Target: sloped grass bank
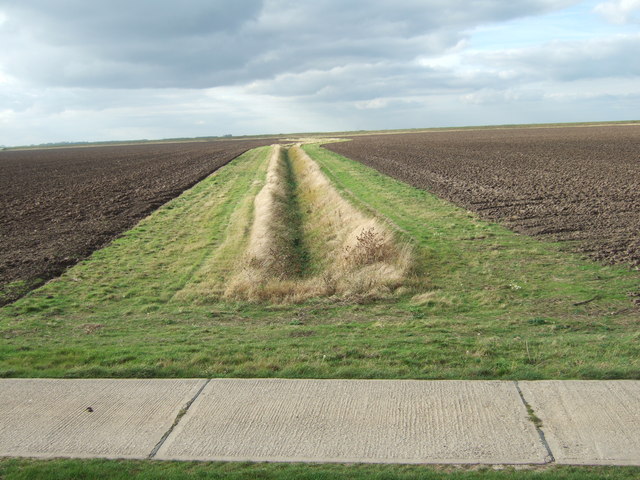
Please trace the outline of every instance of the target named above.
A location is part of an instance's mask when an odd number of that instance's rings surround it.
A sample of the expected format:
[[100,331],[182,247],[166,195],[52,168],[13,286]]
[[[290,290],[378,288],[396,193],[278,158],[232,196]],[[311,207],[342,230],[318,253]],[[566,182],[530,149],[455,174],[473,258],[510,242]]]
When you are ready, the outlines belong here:
[[313,299],[297,305],[276,305],[224,300],[203,294],[216,289],[223,292],[249,239],[255,198],[265,182],[270,149],[250,151],[156,212],[110,246],[14,304],[0,309],[0,376],[79,377],[211,377],[404,378],[526,379],[547,378],[640,378],[640,313],[625,293],[638,290],[640,272],[602,266],[563,251],[557,244],[542,243],[480,220],[472,214],[313,144],[304,147],[339,191],[356,206],[394,227],[411,247],[427,281],[421,290],[363,304],[338,298]]

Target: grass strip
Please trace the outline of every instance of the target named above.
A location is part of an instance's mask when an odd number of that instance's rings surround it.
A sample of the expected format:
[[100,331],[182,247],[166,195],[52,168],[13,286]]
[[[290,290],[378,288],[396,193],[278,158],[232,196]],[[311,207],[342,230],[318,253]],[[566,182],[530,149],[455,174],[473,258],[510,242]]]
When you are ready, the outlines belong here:
[[443,466],[381,465],[359,464],[352,465],[330,464],[247,463],[134,461],[126,460],[87,460],[65,459],[46,460],[14,459],[0,459],[0,477],[4,480],[43,479],[52,480],[109,478],[114,480],[153,479],[160,478],[171,480],[200,478],[233,480],[252,479],[275,480],[302,479],[314,480],[335,479],[356,480],[360,479],[411,480],[600,480],[626,480],[637,479],[640,474],[640,467],[584,467],[562,466],[535,467],[528,469],[505,467],[496,468],[475,466],[469,467]]

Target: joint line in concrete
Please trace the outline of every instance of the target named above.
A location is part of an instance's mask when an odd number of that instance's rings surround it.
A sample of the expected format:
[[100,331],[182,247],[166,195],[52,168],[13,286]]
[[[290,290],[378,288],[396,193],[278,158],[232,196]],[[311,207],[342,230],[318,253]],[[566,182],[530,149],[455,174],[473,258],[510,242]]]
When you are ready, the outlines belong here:
[[160,440],[155,446],[150,453],[147,458],[152,459],[157,453],[179,423],[194,402],[200,395],[206,386],[210,383],[211,379],[207,379],[206,381],[199,389],[195,394],[178,413],[173,423],[170,427],[164,434]]
[[549,460],[549,461],[545,463],[555,463],[555,457],[546,439],[544,432],[541,427],[540,421],[535,414],[534,410],[524,397],[524,395],[519,386],[519,382],[514,380],[514,384],[519,395],[527,411],[530,420],[534,425],[539,436],[541,442],[547,451]]

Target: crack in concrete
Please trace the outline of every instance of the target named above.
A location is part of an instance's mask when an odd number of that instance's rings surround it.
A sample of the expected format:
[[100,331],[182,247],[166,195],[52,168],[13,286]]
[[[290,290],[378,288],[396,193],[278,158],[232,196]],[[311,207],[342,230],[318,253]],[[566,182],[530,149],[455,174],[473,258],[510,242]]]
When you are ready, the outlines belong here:
[[155,446],[150,453],[147,458],[150,459],[154,458],[154,457],[162,446],[166,441],[180,421],[188,411],[191,406],[194,402],[200,395],[205,388],[211,381],[211,379],[207,379],[206,381],[199,389],[195,394],[185,405],[178,413],[173,423],[170,427],[164,434],[160,440]]
[[547,458],[545,463],[555,463],[555,457],[547,441],[543,430],[542,429],[542,421],[535,414],[535,412],[531,406],[525,398],[523,393],[520,388],[518,380],[513,382],[519,395],[527,411],[529,420],[533,423],[539,436],[541,442],[547,451]]

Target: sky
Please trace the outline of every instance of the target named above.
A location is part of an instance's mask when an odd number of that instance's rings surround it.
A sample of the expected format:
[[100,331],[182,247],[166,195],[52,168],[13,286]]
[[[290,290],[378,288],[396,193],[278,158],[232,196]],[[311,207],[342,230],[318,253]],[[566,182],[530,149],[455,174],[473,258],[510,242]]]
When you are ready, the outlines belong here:
[[628,120],[640,119],[640,0],[233,0],[114,0],[97,2],[79,0],[0,0],[0,145],[10,146],[69,141],[96,141],[210,136],[556,122]]

